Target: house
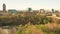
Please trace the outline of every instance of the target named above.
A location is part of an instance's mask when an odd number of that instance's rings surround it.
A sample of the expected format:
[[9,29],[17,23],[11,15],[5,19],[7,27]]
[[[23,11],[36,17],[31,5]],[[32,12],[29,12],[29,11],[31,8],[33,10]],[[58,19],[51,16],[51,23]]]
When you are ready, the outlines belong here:
[[13,9],[9,9],[8,12],[9,13],[17,13],[17,10]]

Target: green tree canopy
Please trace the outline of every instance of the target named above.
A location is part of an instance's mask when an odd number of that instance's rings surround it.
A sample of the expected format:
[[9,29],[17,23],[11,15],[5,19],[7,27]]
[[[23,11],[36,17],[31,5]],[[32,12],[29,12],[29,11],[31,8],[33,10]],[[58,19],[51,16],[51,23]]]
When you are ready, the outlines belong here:
[[31,11],[32,9],[33,8],[28,8],[28,11]]

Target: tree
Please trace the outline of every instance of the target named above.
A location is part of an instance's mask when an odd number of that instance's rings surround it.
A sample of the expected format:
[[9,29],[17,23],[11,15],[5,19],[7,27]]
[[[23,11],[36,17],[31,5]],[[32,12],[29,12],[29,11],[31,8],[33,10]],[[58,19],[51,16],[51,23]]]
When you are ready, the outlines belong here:
[[54,9],[52,9],[53,14],[54,13]]
[[32,9],[33,8],[28,8],[28,11],[31,11]]

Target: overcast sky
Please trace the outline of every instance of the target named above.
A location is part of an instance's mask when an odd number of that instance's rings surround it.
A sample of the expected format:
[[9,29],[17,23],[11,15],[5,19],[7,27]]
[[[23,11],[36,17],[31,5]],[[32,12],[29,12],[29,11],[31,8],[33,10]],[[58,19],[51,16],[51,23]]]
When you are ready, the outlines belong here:
[[35,10],[43,8],[44,9],[52,9],[52,8],[56,9],[60,9],[60,0],[0,0],[0,10],[2,10],[2,4],[5,3],[8,10],[9,9],[14,9],[21,10],[25,10],[30,7],[33,9],[37,9]]

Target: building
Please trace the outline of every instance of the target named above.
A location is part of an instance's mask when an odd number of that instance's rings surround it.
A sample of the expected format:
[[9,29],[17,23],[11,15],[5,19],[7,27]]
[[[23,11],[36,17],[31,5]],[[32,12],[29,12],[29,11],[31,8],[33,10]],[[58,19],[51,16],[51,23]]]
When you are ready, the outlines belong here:
[[6,6],[3,2],[2,9],[4,10],[0,10],[0,16],[5,15],[7,13],[6,10]]
[[0,11],[0,15],[1,17],[4,13],[1,9]]
[[7,5],[3,4],[3,11],[6,12],[6,6]]
[[9,13],[17,13],[17,10],[13,9],[9,9],[8,12]]

